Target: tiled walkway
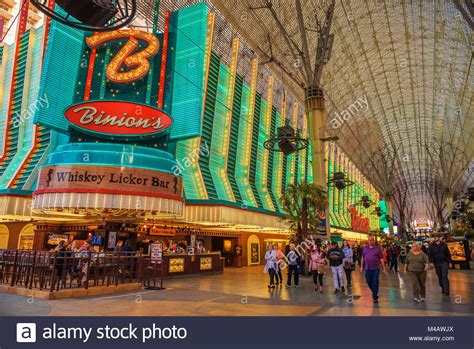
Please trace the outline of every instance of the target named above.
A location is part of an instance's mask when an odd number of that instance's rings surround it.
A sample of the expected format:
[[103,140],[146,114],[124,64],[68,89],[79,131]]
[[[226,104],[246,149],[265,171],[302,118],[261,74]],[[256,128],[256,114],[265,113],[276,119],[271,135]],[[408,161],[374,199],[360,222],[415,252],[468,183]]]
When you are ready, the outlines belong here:
[[454,270],[449,272],[451,284],[451,295],[447,297],[441,295],[434,271],[429,271],[427,285],[427,303],[415,304],[412,300],[411,288],[408,275],[391,273],[387,276],[381,274],[380,297],[380,304],[374,305],[362,275],[355,271],[353,275],[353,285],[352,294],[333,295],[332,276],[327,272],[325,276],[325,294],[316,293],[310,277],[300,277],[300,288],[278,288],[269,292],[267,288],[267,275],[262,273],[262,268],[251,267],[238,269],[228,268],[223,275],[183,278],[165,281],[165,290],[155,291],[149,290],[119,295],[47,301],[5,294],[0,294],[0,315],[116,316],[126,315],[131,316],[319,316],[462,316],[474,314],[474,271],[466,271]]

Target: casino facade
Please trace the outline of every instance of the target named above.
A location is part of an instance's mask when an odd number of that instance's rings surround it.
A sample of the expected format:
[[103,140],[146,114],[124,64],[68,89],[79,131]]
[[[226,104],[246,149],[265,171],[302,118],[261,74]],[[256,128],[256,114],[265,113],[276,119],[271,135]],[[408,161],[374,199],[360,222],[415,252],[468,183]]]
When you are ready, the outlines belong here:
[[[291,234],[288,223],[284,221],[279,199],[289,183],[312,182],[311,152],[308,148],[290,155],[266,150],[263,142],[276,136],[278,127],[289,125],[304,139],[308,134],[303,102],[295,97],[283,74],[271,69],[222,17],[212,4],[174,5],[157,2],[154,13],[148,14],[154,26],[101,33],[86,33],[46,19],[41,26],[27,28],[28,2],[22,9],[14,44],[0,46],[0,248],[46,250],[64,236],[79,240],[92,239],[98,249],[112,248],[117,239],[133,236],[140,241],[199,241],[207,251],[220,251],[227,266],[260,265],[265,247],[269,242],[285,246]],[[343,172],[354,184],[342,190],[328,187],[329,207],[325,225],[319,235],[345,238],[357,242],[365,241],[369,231],[387,227],[387,223],[372,213],[373,209],[353,204],[365,196],[385,210],[383,198],[346,155],[333,142],[325,142],[327,179],[337,172]]]

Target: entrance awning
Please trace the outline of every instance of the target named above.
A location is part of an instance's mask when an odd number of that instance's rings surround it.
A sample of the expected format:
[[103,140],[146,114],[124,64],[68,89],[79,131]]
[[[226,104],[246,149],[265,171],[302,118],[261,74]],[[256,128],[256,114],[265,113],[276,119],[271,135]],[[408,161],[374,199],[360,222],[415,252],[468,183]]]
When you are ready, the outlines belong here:
[[229,229],[243,230],[248,229],[266,231],[279,231],[288,233],[289,225],[283,220],[281,215],[276,214],[272,212],[266,212],[245,208],[235,207],[230,203],[219,202],[214,204],[204,203],[192,203],[187,203],[184,212],[183,219],[188,222],[192,222],[198,224],[213,226],[218,226],[227,225]]

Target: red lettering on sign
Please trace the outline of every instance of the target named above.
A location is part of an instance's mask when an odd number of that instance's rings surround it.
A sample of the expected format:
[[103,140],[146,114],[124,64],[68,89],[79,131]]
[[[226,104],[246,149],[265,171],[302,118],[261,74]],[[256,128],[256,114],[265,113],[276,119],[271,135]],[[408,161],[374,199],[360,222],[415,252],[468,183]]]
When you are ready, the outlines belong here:
[[172,118],[167,114],[161,110],[150,106],[130,102],[112,101],[89,101],[69,107],[65,112],[65,116],[72,126],[82,131],[97,134],[108,136],[128,137],[139,136],[147,136],[152,137],[170,128],[172,124]]
[[357,209],[352,205],[351,204],[350,209],[351,221],[352,229],[358,231],[369,233],[370,229],[369,223],[369,219],[363,217],[359,215]]

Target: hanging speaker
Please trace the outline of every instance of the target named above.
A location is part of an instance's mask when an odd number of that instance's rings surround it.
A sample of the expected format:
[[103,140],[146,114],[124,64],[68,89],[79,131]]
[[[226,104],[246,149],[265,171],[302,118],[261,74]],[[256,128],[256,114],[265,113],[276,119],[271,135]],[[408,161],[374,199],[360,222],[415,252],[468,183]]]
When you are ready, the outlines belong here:
[[54,20],[74,28],[87,31],[98,32],[117,30],[124,27],[130,23],[135,16],[137,8],[136,0],[56,0],[56,6],[49,7],[49,0],[30,0],[32,4],[47,16]]
[[282,126],[277,129],[277,134],[279,139],[278,144],[280,150],[286,155],[288,155],[298,150],[298,146],[290,140],[291,138],[295,136],[295,132],[293,128],[290,126]]
[[112,0],[80,0],[82,1],[74,0],[56,0],[56,3],[66,11],[70,15],[87,25],[98,27],[104,26],[107,22],[111,20],[118,11],[112,2]]

